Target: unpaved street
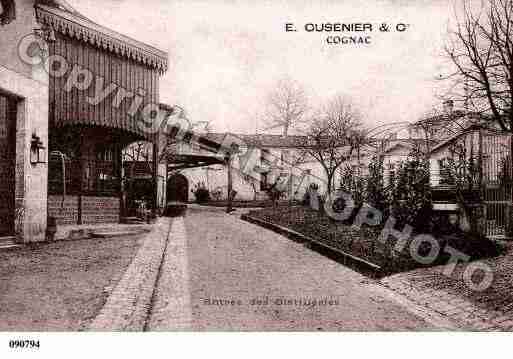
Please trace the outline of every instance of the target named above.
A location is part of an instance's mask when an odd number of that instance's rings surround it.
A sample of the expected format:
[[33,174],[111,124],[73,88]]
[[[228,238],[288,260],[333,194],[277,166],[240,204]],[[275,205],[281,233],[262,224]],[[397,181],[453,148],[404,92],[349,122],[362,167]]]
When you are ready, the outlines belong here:
[[75,331],[84,329],[102,308],[109,293],[116,285],[139,248],[143,235],[135,235],[114,238],[67,241],[36,245],[18,250],[0,253],[0,331]]
[[[164,311],[154,315],[159,322],[159,330],[187,329],[192,330],[380,330],[432,330],[436,328],[376,291],[369,279],[288,239],[269,231],[218,211],[189,210],[185,220],[181,218],[175,219],[172,225],[170,243],[183,243],[185,250],[168,249],[168,266],[162,266],[172,278],[162,280],[159,286],[169,286],[166,290],[160,288],[155,302],[168,304],[168,319]],[[187,256],[186,260],[176,256]],[[184,329],[184,322],[190,327]],[[173,309],[173,302],[177,307]]]

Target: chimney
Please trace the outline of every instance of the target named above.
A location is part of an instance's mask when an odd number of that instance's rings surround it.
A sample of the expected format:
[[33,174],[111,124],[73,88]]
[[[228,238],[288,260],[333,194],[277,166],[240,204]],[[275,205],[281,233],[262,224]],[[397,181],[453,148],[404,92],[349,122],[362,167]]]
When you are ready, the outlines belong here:
[[443,101],[443,109],[444,113],[449,114],[451,114],[453,112],[454,104],[453,100],[449,100],[451,99]]

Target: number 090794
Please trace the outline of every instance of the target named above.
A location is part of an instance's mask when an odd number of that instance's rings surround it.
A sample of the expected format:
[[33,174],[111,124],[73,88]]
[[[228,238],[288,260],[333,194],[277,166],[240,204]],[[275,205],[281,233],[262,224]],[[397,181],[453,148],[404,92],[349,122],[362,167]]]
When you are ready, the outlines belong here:
[[9,343],[9,348],[14,349],[38,349],[40,348],[40,344],[39,340],[10,340]]

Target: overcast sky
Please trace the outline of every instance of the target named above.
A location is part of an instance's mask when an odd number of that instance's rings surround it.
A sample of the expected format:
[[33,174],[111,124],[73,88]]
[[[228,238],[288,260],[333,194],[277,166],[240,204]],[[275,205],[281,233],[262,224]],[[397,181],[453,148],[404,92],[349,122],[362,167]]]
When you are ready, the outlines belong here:
[[[314,102],[341,93],[351,96],[364,113],[369,126],[397,121],[413,121],[440,101],[435,97],[437,84],[435,80],[443,71],[445,61],[441,56],[448,20],[452,10],[449,0],[317,1],[245,1],[213,0],[205,1],[136,0],[68,0],[77,10],[99,23],[168,52],[170,65],[168,72],[161,79],[161,101],[172,105],[177,104],[185,108],[193,121],[205,120],[212,121],[214,130],[251,133],[263,128],[252,116],[259,108],[266,93],[277,79],[289,76],[302,83],[308,90]],[[311,33],[304,31],[304,24],[310,22],[369,22],[375,25],[370,45],[329,45],[325,43],[326,33]],[[380,33],[376,28],[382,22],[411,24],[406,32]],[[285,32],[285,22],[294,22],[298,32]]]

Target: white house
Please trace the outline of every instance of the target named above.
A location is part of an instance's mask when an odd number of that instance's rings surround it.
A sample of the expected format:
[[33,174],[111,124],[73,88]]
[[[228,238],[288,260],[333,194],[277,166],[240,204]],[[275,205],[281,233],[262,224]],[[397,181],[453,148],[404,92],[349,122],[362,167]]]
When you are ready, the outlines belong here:
[[[303,136],[288,136],[261,134],[255,135],[217,133],[210,133],[203,136],[214,143],[222,144],[228,141],[235,141],[238,145],[238,152],[232,160],[233,189],[236,193],[235,199],[242,200],[257,200],[267,198],[266,190],[277,181],[286,188],[286,198],[301,199],[309,184],[314,182],[318,184],[321,191],[325,189],[325,176],[324,171],[319,163],[312,159],[299,158],[301,145],[305,142]],[[222,199],[227,198],[227,185],[228,171],[225,163],[207,165],[177,170],[168,177],[168,200],[194,200],[193,189],[197,186],[205,186],[213,196]],[[198,143],[183,142],[176,145],[176,153],[183,155],[212,156],[212,149],[205,148]],[[222,151],[216,154],[222,158]]]

